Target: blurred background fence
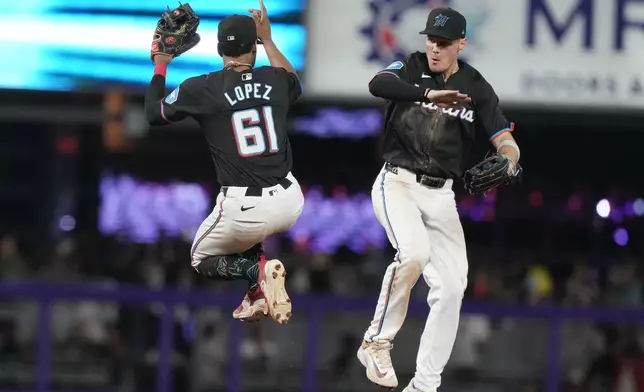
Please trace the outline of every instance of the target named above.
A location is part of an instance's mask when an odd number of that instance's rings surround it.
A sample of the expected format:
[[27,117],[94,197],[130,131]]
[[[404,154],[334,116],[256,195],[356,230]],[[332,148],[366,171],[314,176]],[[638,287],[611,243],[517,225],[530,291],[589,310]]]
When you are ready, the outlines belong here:
[[[162,392],[185,388],[185,379],[194,374],[189,356],[176,360],[179,347],[175,347],[175,333],[194,340],[194,320],[181,316],[181,309],[234,308],[239,302],[238,293],[173,290],[153,290],[131,286],[119,287],[112,285],[76,285],[24,284],[4,284],[0,289],[0,297],[8,300],[33,301],[37,311],[37,326],[35,338],[35,363],[32,368],[5,362],[4,378],[18,380],[20,374],[31,373],[34,385],[23,389],[1,389],[9,391],[27,390],[46,391],[69,382],[74,376],[65,377],[56,370],[74,363],[69,358],[61,359],[53,348],[52,329],[52,312],[63,301],[80,301],[86,306],[155,306],[158,326],[151,325],[147,333],[156,326],[156,345],[150,346],[154,353],[148,362],[148,379],[141,388]],[[339,377],[349,372],[348,360],[359,338],[348,314],[368,314],[374,307],[373,301],[333,297],[326,295],[300,295],[292,299],[303,312],[294,322],[287,335],[274,331],[280,341],[279,362],[287,360],[290,375],[273,376],[269,374],[258,375],[255,369],[246,369],[243,346],[257,337],[255,332],[234,320],[229,320],[217,347],[208,347],[226,360],[218,363],[199,363],[210,367],[204,373],[215,372],[220,366],[226,377],[217,377],[215,382],[221,390],[235,392],[245,390],[255,382],[259,389],[294,390],[309,392],[329,390]],[[448,387],[472,390],[514,390],[527,383],[547,391],[557,391],[562,380],[561,369],[568,359],[561,350],[568,345],[570,334],[583,334],[585,323],[644,324],[644,312],[637,310],[622,310],[595,308],[578,309],[551,306],[531,307],[483,302],[469,302],[464,305],[464,324],[476,323],[481,316],[509,320],[527,330],[517,335],[517,330],[497,339],[510,339],[503,355],[512,354],[506,349],[515,343],[519,346],[516,360],[529,357],[525,375],[514,370],[510,375],[506,366],[494,369],[494,365],[476,377],[455,377],[453,381],[448,377]],[[109,347],[113,351],[106,362],[96,362],[93,377],[81,376],[75,363],[71,372],[88,384],[105,382],[109,373],[126,374],[138,366],[133,361],[117,354],[127,347]],[[409,312],[411,317],[427,316],[427,308],[421,300],[411,303]],[[342,376],[343,385],[332,390],[371,390],[360,383],[350,383]],[[415,345],[413,339],[400,339],[408,362]],[[212,339],[216,331],[204,326],[204,338]],[[336,338],[339,343],[339,351],[328,350]],[[91,346],[79,342],[87,355]],[[334,328],[325,319],[330,316],[334,318]],[[320,358],[333,359],[327,363],[321,363]],[[288,345],[298,345],[297,350],[289,349]],[[89,358],[79,358],[86,366]],[[91,388],[83,390],[120,390]],[[326,372],[333,374],[330,380]],[[573,346],[574,351],[582,348]]]
[[[265,0],[274,26],[274,39],[297,68],[306,93],[293,109],[288,124],[295,164],[294,173],[306,191],[305,213],[293,229],[266,242],[268,256],[281,258],[289,271],[288,287],[294,298],[295,318],[287,325],[234,323],[230,314],[241,299],[244,286],[206,282],[189,269],[188,252],[195,229],[211,209],[218,189],[206,143],[191,120],[165,127],[147,127],[143,115],[143,93],[153,70],[147,53],[152,29],[166,4],[151,0],[120,3],[104,0],[39,0],[4,4],[5,57],[0,66],[0,387],[1,391],[373,391],[355,357],[393,251],[371,209],[370,188],[382,164],[378,149],[383,103],[368,95],[367,84],[373,74],[404,54],[425,47],[420,32],[430,8],[449,4],[468,17],[468,45],[462,55],[492,83],[509,118],[514,121],[525,173],[523,184],[479,198],[466,195],[459,180],[453,185],[468,244],[470,268],[464,315],[441,392],[465,391],[562,392],[644,392],[644,274],[644,182],[642,178],[644,134],[644,0]],[[255,0],[193,0],[190,4],[202,18],[200,46],[174,61],[168,72],[169,88],[190,76],[221,68],[213,34],[220,18],[255,7]],[[425,282],[415,286],[410,316],[395,342],[393,361],[403,385],[413,375],[419,338],[427,311]],[[475,144],[469,164],[481,159],[490,147],[484,137]],[[268,61],[260,47],[258,66]]]

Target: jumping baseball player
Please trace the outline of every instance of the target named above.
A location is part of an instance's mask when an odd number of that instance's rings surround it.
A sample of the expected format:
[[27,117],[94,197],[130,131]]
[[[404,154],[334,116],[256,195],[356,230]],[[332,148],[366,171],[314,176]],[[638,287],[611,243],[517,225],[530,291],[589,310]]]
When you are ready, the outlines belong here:
[[[208,144],[221,188],[214,209],[198,229],[191,251],[191,265],[200,274],[208,278],[223,280],[248,280],[249,289],[233,316],[243,321],[256,320],[268,314],[279,324],[287,323],[291,315],[291,302],[285,290],[285,268],[279,260],[265,260],[261,242],[270,235],[289,229],[300,216],[304,201],[302,190],[292,173],[292,154],[286,130],[287,112],[303,91],[294,69],[272,40],[270,23],[264,3],[260,0],[261,10],[249,10],[253,16],[234,15],[222,20],[218,27],[218,53],[223,57],[225,69],[187,79],[176,89],[165,97],[165,77],[168,65],[173,58],[189,49],[197,41],[195,15],[187,4],[165,14],[157,28],[151,54],[156,67],[146,97],[146,113],[150,124],[162,125],[192,117],[199,123]],[[259,37],[272,66],[254,68]]]
[[463,157],[468,153],[477,131],[485,131],[497,152],[465,173],[465,186],[471,193],[483,193],[497,186],[510,183],[522,171],[518,165],[519,149],[511,134],[515,126],[507,120],[499,107],[499,101],[493,89],[477,70],[457,58],[466,45],[466,20],[461,14],[451,8],[437,8],[430,12],[425,30],[419,33],[426,36],[426,51],[412,53],[403,60],[394,62],[376,75],[369,84],[370,94],[387,100],[383,148],[384,165],[373,186],[372,199],[375,213],[396,252],[395,259],[387,268],[375,313],[357,355],[366,370],[367,379],[383,387],[396,388],[398,382],[390,356],[393,342],[405,319],[411,290],[422,274],[429,287],[428,303],[431,309],[420,342],[415,376],[404,392],[436,392],[441,383],[441,375],[450,356],[456,337],[462,299],[467,283],[468,264],[464,236],[452,189],[453,179],[464,176]]

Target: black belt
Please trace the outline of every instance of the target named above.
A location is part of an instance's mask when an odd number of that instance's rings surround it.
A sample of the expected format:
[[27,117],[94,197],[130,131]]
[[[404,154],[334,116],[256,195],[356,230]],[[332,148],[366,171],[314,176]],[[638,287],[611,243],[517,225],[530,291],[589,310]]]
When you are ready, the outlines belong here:
[[[444,187],[447,181],[446,178],[437,177],[413,171],[414,170],[405,169],[415,174],[417,183],[427,187],[436,189]],[[398,174],[399,167],[387,162],[384,169],[395,174]]]
[[[245,194],[245,196],[250,197],[261,197],[263,193],[264,188],[258,187],[247,187]],[[285,191],[287,189],[293,184],[288,178],[283,178],[279,180],[277,185],[281,185]],[[225,196],[227,196],[228,186],[222,186],[221,190]]]

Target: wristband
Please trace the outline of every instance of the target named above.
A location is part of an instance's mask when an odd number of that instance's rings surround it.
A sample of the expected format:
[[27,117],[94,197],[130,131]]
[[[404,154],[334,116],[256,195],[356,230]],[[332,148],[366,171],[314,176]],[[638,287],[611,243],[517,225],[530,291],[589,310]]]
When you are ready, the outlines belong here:
[[520,150],[517,144],[514,140],[504,140],[499,143],[499,145],[497,151],[501,149],[501,148],[505,146],[510,147],[515,149],[517,153],[517,162],[520,158]]
[[154,75],[160,75],[164,77],[166,77],[167,69],[168,65],[163,63],[156,63],[154,69]]

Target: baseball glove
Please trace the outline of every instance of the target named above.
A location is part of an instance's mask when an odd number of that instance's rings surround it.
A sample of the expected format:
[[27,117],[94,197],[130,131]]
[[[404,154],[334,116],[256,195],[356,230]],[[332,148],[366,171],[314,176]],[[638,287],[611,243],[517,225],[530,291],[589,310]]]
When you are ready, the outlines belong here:
[[493,189],[499,186],[505,186],[513,183],[519,181],[523,170],[518,164],[513,174],[508,173],[510,165],[510,160],[505,156],[498,154],[493,154],[466,171],[463,178],[465,189],[471,194],[484,194]]
[[164,12],[156,27],[153,38],[150,56],[153,61],[155,54],[165,54],[173,57],[177,57],[196,46],[200,40],[200,36],[196,32],[200,22],[199,18],[188,3],[184,4],[180,4],[180,6],[171,11],[168,6],[168,11]]

